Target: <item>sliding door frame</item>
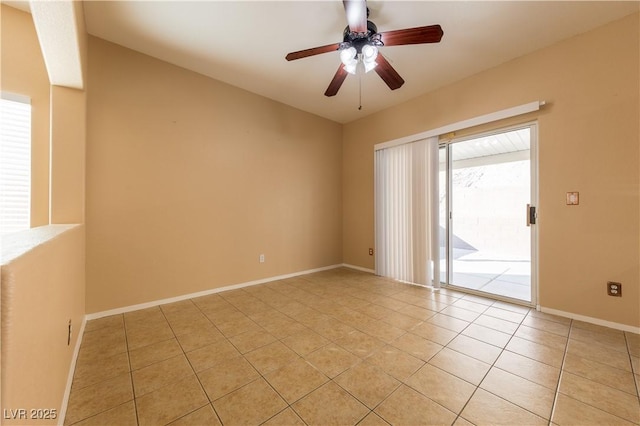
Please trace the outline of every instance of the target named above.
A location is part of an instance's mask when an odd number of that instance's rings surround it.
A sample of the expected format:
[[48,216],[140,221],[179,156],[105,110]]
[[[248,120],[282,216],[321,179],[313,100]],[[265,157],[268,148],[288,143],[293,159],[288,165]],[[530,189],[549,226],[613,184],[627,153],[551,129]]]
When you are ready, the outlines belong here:
[[[446,267],[445,282],[441,282],[442,286],[454,290],[508,302],[538,308],[539,293],[538,276],[538,239],[540,222],[538,215],[539,211],[538,174],[538,122],[536,120],[514,125],[499,127],[488,131],[475,133],[456,138],[440,141],[439,148],[445,148],[446,162],[446,213],[447,217],[445,234],[446,254]],[[452,198],[451,194],[452,170],[452,163],[451,146],[456,143],[522,129],[530,128],[530,171],[531,175],[530,190],[530,204],[536,207],[536,224],[531,224],[531,298],[530,302],[457,286],[452,283],[453,248],[451,244],[452,238]],[[525,222],[526,215],[523,207],[523,222]]]

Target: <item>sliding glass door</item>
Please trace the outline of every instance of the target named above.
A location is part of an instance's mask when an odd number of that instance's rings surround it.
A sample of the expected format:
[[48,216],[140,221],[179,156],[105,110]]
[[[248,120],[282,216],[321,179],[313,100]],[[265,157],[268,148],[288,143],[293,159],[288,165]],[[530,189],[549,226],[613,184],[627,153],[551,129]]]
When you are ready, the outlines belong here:
[[525,126],[453,141],[440,148],[440,235],[442,281],[449,285],[471,291],[534,304],[536,288],[535,281],[535,212],[530,208],[536,204],[535,144],[536,127],[532,124]]

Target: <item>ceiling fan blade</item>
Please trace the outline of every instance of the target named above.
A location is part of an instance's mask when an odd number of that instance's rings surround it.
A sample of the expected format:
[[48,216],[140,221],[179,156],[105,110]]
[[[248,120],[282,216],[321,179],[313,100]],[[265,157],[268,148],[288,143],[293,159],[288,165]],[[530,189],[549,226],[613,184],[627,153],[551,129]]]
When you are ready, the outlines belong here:
[[330,97],[336,95],[348,74],[344,69],[343,65],[341,63],[337,71],[325,92],[325,96]]
[[443,31],[440,25],[432,25],[430,26],[426,26],[406,29],[382,32],[381,35],[381,39],[385,46],[391,46],[430,43],[439,43],[443,35]]
[[367,8],[365,0],[343,0],[348,25],[351,32],[367,32]]
[[312,48],[294,52],[292,52],[286,55],[286,60],[290,61],[320,54],[338,50],[340,44],[338,43],[333,44]]
[[376,72],[388,86],[392,90],[398,89],[404,84],[404,80],[402,78],[387,60],[379,52],[376,58],[377,65],[374,69]]

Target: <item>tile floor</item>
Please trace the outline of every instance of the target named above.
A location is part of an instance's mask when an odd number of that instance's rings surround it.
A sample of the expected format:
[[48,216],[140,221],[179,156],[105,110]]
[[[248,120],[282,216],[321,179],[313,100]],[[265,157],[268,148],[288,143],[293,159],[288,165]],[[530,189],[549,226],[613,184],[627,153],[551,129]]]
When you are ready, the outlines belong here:
[[518,306],[445,290],[437,292],[342,268],[174,303],[87,322],[65,419],[65,425],[114,425],[357,424],[361,425],[482,424],[640,424],[640,336],[545,314]]

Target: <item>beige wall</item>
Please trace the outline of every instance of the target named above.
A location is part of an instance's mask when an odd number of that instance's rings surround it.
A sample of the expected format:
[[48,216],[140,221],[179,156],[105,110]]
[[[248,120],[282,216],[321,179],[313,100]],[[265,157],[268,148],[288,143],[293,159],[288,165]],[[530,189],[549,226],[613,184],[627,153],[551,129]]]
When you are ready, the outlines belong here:
[[51,186],[51,223],[61,224],[68,223],[84,223],[85,193],[85,155],[86,127],[86,92],[79,90],[57,86],[51,86]]
[[[344,223],[343,244],[344,262],[372,269],[375,264],[367,249],[374,244],[373,161],[374,144],[421,132],[465,119],[536,100],[546,100],[549,104],[538,113],[520,117],[520,122],[537,118],[539,125],[539,268],[540,304],[544,307],[634,326],[640,326],[639,184],[640,180],[639,35],[638,13],[621,20],[504,64],[396,107],[346,125],[344,129],[343,162],[343,183]],[[609,280],[623,282],[623,298],[615,298],[606,296],[605,283]],[[580,191],[580,206],[565,206],[566,191]]]
[[[2,408],[10,409],[31,408],[55,409],[59,417],[74,350],[84,316],[84,305],[85,235],[83,225],[76,225],[67,231],[54,225],[37,228],[14,235],[19,241],[34,241],[40,245],[2,266]],[[3,424],[34,424],[34,420],[28,419],[3,420]],[[72,321],[73,332],[71,342],[67,344],[68,320]],[[57,424],[57,419],[35,421],[39,424]]]
[[[85,313],[85,226],[36,226],[48,224],[50,206],[53,223],[83,223],[84,193],[85,93],[76,90],[50,86],[31,15],[2,4],[2,90],[29,96],[32,100],[32,225],[36,228],[2,238],[1,304],[2,380],[1,407],[9,409],[32,408],[56,409],[59,417],[74,349]],[[81,27],[78,33],[80,46],[86,46],[86,34]],[[69,319],[74,331],[71,342],[66,344]],[[15,423],[5,419],[3,423],[34,424],[32,419],[18,419]],[[37,423],[57,423],[57,418]],[[13,253],[7,260],[7,253]]]
[[2,67],[0,75],[0,84],[1,90],[31,97],[32,113],[32,192],[31,223],[32,227],[44,225],[49,223],[49,158],[50,99],[49,92],[50,88],[48,76],[33,23],[30,14],[2,4],[1,9],[1,47],[0,51]]
[[[341,125],[303,112],[91,36],[89,44],[87,138],[87,313],[91,313],[279,275],[342,263],[342,173]],[[259,264],[259,254],[266,254],[266,263]]]

